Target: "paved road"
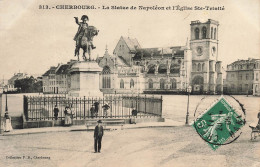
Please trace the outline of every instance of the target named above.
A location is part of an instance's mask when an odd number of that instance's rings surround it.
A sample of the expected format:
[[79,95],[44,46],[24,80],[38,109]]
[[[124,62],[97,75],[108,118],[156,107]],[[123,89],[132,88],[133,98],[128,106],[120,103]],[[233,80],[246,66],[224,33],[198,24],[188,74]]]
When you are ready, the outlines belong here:
[[[166,167],[179,166],[205,167],[214,166],[232,166],[230,167],[244,166],[248,167],[255,166],[260,166],[260,137],[253,142],[249,140],[250,138],[250,129],[246,127],[244,133],[236,142],[229,145],[220,147],[218,150],[214,151],[203,141],[199,137],[191,127],[181,126],[177,127],[172,127],[129,129],[112,131],[106,131],[103,140],[102,153],[93,153],[93,132],[53,132],[41,134],[20,135],[12,136],[1,136],[1,140],[0,147],[1,151],[0,158],[0,166],[60,166],[80,166],[93,167],[101,166],[112,167],[116,166],[129,167],[141,167],[146,166],[153,167],[162,166]],[[21,157],[21,158],[30,156],[31,159],[7,159],[6,156]],[[40,159],[35,159],[35,156],[40,157],[50,157],[50,160]]]

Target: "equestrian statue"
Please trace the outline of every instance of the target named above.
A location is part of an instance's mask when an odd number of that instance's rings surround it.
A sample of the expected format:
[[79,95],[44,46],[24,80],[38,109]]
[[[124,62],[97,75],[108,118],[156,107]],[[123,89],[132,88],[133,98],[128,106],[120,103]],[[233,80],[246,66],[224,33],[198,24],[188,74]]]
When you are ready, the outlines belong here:
[[[78,24],[78,30],[74,38],[75,42],[76,40],[75,56],[78,56],[78,62],[79,60],[79,53],[80,47],[83,51],[83,60],[87,61],[91,61],[91,50],[96,48],[93,44],[93,40],[94,36],[97,36],[99,31],[96,27],[92,26],[88,26],[88,23],[87,23],[89,20],[87,15],[83,15],[81,18],[82,22],[80,22],[78,21],[78,17],[74,17],[75,19],[76,24]],[[89,56],[89,58],[88,60],[86,56],[85,54],[86,52]]]

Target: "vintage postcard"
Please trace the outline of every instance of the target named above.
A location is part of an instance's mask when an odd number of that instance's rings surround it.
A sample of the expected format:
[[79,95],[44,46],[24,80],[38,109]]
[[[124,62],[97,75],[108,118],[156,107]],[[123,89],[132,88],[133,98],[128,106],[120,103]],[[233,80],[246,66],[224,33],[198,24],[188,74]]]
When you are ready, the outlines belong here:
[[109,0],[36,0],[0,0],[0,127],[0,166],[66,166],[147,167],[194,166],[198,167],[239,166],[255,167],[260,166],[260,17],[260,0],[202,0],[198,1],[182,0]]

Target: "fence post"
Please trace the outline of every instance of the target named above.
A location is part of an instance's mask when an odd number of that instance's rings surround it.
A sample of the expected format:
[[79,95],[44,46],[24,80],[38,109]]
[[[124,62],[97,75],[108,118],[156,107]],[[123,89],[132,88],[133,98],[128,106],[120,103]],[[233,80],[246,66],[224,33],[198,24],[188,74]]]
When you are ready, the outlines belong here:
[[28,99],[24,94],[24,99],[23,97],[24,101],[24,106],[23,104],[24,110],[24,114],[27,121],[28,121]]
[[[113,99],[112,94],[110,100],[111,104],[110,102],[111,106],[111,113],[113,113]],[[116,117],[116,112],[115,115]]]
[[123,95],[121,95],[121,99],[122,107],[122,118],[124,117],[124,113],[123,110],[124,112],[123,107]]
[[85,95],[84,97],[84,120],[85,118],[85,101],[86,103]]
[[78,100],[77,96],[76,99],[75,104],[76,102],[75,106],[76,106],[74,110],[76,110],[75,114],[76,120],[77,118],[77,117],[78,113],[77,115],[78,109],[77,111],[78,105],[77,107],[78,103],[77,105]]
[[163,98],[161,94],[161,108],[159,116],[162,117],[162,110],[163,102]]
[[146,114],[146,94],[145,96],[145,100],[144,98],[145,102],[145,107],[144,105],[145,109],[145,116]]

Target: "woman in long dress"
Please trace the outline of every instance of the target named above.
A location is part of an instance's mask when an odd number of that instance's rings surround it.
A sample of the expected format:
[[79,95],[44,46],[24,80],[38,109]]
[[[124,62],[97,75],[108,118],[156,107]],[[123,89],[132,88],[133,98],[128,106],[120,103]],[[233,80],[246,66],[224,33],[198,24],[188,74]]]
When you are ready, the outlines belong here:
[[11,123],[11,118],[8,113],[9,112],[6,112],[4,118],[5,118],[4,125],[4,130],[5,132],[9,132],[13,130]]
[[64,122],[65,126],[68,126],[72,124],[71,118],[71,114],[69,108],[70,107],[65,107],[65,112],[64,110],[65,118],[65,124]]

